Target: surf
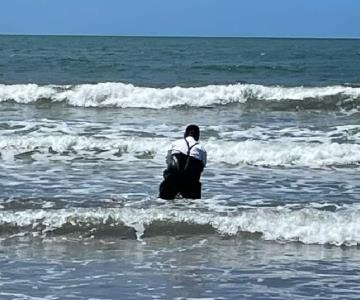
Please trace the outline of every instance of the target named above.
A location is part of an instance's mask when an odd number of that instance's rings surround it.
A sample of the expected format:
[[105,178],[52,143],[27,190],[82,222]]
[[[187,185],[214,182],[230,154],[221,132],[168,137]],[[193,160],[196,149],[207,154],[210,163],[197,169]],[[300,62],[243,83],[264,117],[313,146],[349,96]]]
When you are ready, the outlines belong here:
[[358,205],[354,204],[329,210],[312,207],[293,208],[285,206],[271,207],[256,207],[239,209],[238,212],[219,213],[214,211],[200,211],[193,209],[186,209],[163,207],[135,208],[126,207],[120,208],[83,208],[77,207],[58,209],[31,209],[19,211],[12,211],[4,210],[0,211],[0,233],[8,237],[27,236],[42,238],[55,235],[74,235],[79,238],[90,237],[94,238],[109,235],[121,238],[141,239],[152,236],[171,235],[184,235],[217,234],[221,236],[240,237],[246,234],[252,234],[254,238],[260,238],[264,240],[280,242],[300,242],[306,244],[324,244],[352,246],[360,244],[360,215]]
[[333,110],[352,109],[359,110],[360,102],[360,88],[340,85],[319,87],[311,87],[297,86],[293,87],[277,86],[268,86],[252,84],[209,85],[198,87],[183,87],[177,86],[161,88],[145,87],[117,82],[103,82],[105,83],[70,85],[52,85],[20,84],[8,85],[0,84],[0,102],[7,102],[11,101],[23,104],[30,104],[45,101],[52,103],[63,103],[70,106],[99,108],[103,107],[112,108],[128,108],[165,109],[185,106],[201,108],[234,104],[242,104],[249,108],[266,108],[278,110],[314,109],[323,110]]
[[[89,137],[71,134],[48,133],[47,135],[37,136],[3,136],[0,142],[0,159],[9,162],[19,161],[29,159],[46,163],[50,161],[67,161],[71,159],[90,159],[95,158],[112,160],[116,161],[120,160],[124,161],[151,160],[162,165],[168,147],[172,140],[168,138],[124,137]],[[280,137],[272,140],[251,140],[240,141],[222,140],[221,145],[213,138],[202,140],[208,152],[210,165],[225,164],[231,166],[245,166],[243,165],[278,167],[304,167],[317,168],[334,166],[335,167],[360,167],[360,145],[356,143],[340,143],[327,140],[323,142],[313,141],[298,141]]]

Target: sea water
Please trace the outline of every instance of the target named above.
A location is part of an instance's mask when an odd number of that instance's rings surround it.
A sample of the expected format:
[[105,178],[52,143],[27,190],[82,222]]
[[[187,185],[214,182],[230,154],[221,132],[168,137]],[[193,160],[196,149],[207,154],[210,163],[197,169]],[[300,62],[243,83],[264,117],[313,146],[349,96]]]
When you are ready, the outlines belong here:
[[[360,40],[169,38],[0,36],[0,299],[359,299],[360,239]],[[172,141],[182,137],[186,124],[197,123],[201,129],[201,141],[208,153],[208,164],[202,176],[202,200],[179,199],[166,201],[157,198],[167,151]]]

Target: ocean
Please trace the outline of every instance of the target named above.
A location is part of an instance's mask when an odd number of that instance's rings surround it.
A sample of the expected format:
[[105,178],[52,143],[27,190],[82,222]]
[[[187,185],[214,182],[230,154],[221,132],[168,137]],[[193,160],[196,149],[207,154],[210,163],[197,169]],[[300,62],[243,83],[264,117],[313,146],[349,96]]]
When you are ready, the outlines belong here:
[[[34,300],[79,299],[359,299],[360,234],[360,40],[330,39],[180,38],[29,36],[0,36],[0,299]],[[186,125],[194,123],[200,126],[202,143],[208,154],[208,164],[202,175],[202,200],[180,199],[166,201],[158,198],[158,188],[165,165],[165,157],[172,141],[182,137]]]

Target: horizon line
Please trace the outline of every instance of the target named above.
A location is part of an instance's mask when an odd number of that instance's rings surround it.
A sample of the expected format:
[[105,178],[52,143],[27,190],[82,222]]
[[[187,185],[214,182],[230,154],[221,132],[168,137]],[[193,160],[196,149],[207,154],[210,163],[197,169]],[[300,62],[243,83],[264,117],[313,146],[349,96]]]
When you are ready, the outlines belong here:
[[59,34],[37,33],[36,34],[30,33],[0,33],[0,36],[15,36],[52,37],[113,37],[136,38],[222,38],[256,39],[319,39],[330,40],[328,39],[356,40],[360,39],[360,35],[359,37],[344,36],[340,37],[336,36],[259,36],[230,36],[221,36],[199,35],[135,35],[128,35],[98,34],[71,34],[63,33]]

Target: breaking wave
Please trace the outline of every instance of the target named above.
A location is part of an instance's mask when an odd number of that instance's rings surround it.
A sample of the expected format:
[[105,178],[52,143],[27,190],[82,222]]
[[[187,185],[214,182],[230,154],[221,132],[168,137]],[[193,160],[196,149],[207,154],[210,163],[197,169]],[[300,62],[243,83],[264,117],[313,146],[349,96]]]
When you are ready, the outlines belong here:
[[[129,159],[152,159],[162,164],[171,140],[164,138],[142,138],[138,137],[113,139],[96,137],[89,137],[63,134],[36,137],[28,136],[3,136],[0,142],[0,159],[7,161],[12,161],[16,159],[26,159],[41,160],[46,159],[65,160],[75,158],[89,158],[98,157],[102,159],[112,159],[116,160]],[[251,140],[243,141],[222,141],[220,145],[215,139],[211,138],[203,142],[209,154],[209,163],[223,163],[231,165],[282,166],[316,167],[337,166],[360,166],[360,144],[352,143],[320,142],[296,142],[283,139],[272,141]]]
[[310,207],[309,208],[293,209],[286,207],[268,207],[248,208],[236,213],[201,212],[193,210],[186,210],[158,207],[142,209],[132,208],[85,208],[41,209],[17,211],[0,211],[0,234],[13,237],[27,235],[35,237],[45,237],[51,235],[62,235],[71,234],[80,237],[94,237],[106,235],[116,236],[120,238],[136,238],[141,239],[151,236],[164,235],[199,234],[212,234],[216,233],[226,236],[238,236],[244,233],[255,234],[265,240],[275,241],[298,242],[309,244],[359,245],[360,241],[360,212],[357,206],[351,205],[331,211]]
[[358,109],[360,105],[360,88],[347,86],[305,87],[300,86],[296,87],[268,86],[249,84],[217,85],[212,85],[200,87],[180,87],[158,88],[142,87],[121,83],[98,83],[96,84],[66,85],[61,86],[51,85],[40,86],[36,84],[30,84],[0,85],[0,102],[9,101],[26,104],[41,101],[59,102],[78,107],[106,107],[162,109],[182,106],[197,107],[208,107],[216,105],[223,105],[238,103],[245,105],[251,108],[264,107],[289,110],[300,109],[318,109],[322,110]]
[[[356,166],[360,164],[360,144],[324,143],[293,142],[285,140],[271,141],[257,141],[251,140],[238,142],[234,141],[223,141],[220,145],[215,139],[208,139],[204,144],[209,153],[209,163],[224,163],[232,165],[286,166],[303,166],[312,167],[335,166]],[[68,135],[59,135],[36,137],[19,136],[15,137],[3,137],[0,142],[0,157],[4,160],[11,161],[15,159],[23,159],[30,158],[36,160],[40,160],[45,158],[60,159],[65,156],[69,158],[88,157],[95,157],[119,160],[124,158],[154,159],[162,162],[171,141],[165,138],[120,138],[114,139]]]

